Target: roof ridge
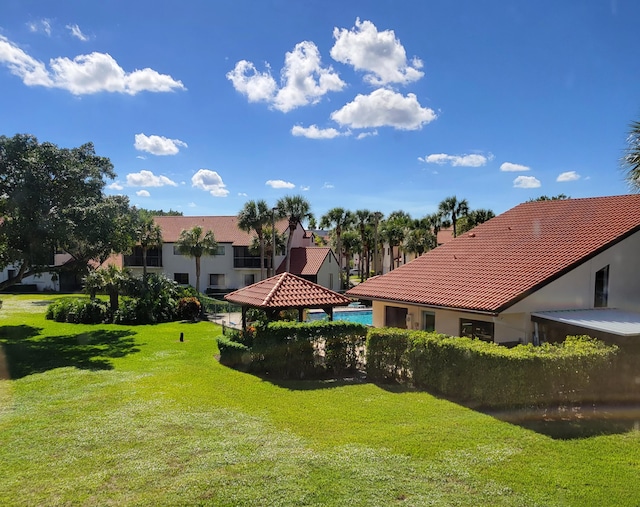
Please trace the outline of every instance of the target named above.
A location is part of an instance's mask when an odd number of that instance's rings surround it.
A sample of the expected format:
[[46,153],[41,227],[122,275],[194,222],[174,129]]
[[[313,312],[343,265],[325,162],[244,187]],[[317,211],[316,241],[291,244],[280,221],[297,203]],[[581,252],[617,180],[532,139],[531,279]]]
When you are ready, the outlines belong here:
[[276,292],[281,286],[284,282],[284,280],[289,273],[285,271],[280,275],[278,275],[280,278],[274,285],[270,291],[264,299],[264,303],[266,304],[272,299]]

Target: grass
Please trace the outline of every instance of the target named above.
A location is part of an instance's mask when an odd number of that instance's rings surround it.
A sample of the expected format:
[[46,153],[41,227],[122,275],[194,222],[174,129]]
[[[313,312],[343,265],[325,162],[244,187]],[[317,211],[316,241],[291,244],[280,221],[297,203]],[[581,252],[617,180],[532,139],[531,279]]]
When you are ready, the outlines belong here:
[[389,505],[632,506],[640,505],[640,430],[560,441],[421,392],[354,381],[307,381],[273,382],[223,367],[215,360],[218,325],[175,323],[152,326],[87,326],[56,323],[43,319],[48,296],[1,295],[4,304],[0,312],[0,340],[5,356],[0,361],[0,410],[0,505],[134,505],[385,506]]

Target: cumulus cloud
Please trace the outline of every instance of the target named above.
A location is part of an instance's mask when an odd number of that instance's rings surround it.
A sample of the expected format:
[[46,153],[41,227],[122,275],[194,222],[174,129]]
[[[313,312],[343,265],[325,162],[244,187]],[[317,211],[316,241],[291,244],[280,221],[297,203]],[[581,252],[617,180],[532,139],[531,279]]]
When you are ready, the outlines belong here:
[[321,188],[324,189],[333,189],[334,187],[333,183],[325,182]]
[[480,167],[486,165],[487,161],[492,160],[494,156],[490,154],[487,156],[479,154],[451,155],[442,153],[438,154],[431,154],[423,158],[419,158],[419,160],[428,163],[434,163],[440,165],[450,164],[451,166],[470,167]]
[[569,172],[564,172],[559,175],[558,176],[556,180],[558,182],[566,182],[579,180],[582,177],[575,171],[567,171]]
[[534,188],[538,188],[541,186],[541,182],[536,178],[532,176],[519,176],[514,179],[513,186],[516,188],[523,188],[527,189]]
[[295,184],[282,180],[268,180],[265,184],[275,189],[291,189],[295,188]]
[[153,174],[153,172],[147,170],[143,170],[138,173],[131,173],[126,176],[128,186],[136,187],[152,187],[173,186],[177,186],[177,184],[166,176],[157,176]]
[[193,187],[208,191],[213,197],[226,197],[229,193],[221,177],[217,172],[206,169],[199,169],[193,176],[191,181]]
[[308,191],[310,190],[310,186],[301,185],[300,187],[299,187],[301,191]]
[[133,95],[143,91],[158,92],[166,92],[185,88],[181,81],[174,80],[171,76],[159,73],[153,69],[147,68],[126,73],[109,54],[95,52],[85,55],[80,55],[72,59],[61,57],[49,59],[50,71],[43,62],[33,58],[4,36],[0,36],[0,63],[6,65],[11,73],[21,78],[25,85],[64,89],[75,95],[81,95],[103,92],[122,93]]
[[135,140],[134,147],[138,150],[147,152],[158,156],[171,155],[176,155],[179,151],[179,147],[187,147],[186,143],[177,139],[171,139],[161,136],[153,135],[147,136],[143,133],[135,134]]
[[326,94],[331,91],[338,91],[344,88],[345,84],[331,67],[322,67],[320,54],[315,44],[309,41],[304,41],[297,44],[292,51],[286,53],[284,66],[281,72],[282,83],[280,88],[271,75],[269,65],[266,72],[259,72],[252,62],[244,60],[237,62],[233,70],[227,73],[226,77],[230,80],[237,91],[247,96],[250,102],[264,101],[270,103],[272,107],[283,112],[287,112],[298,107],[317,103]]
[[359,133],[356,139],[360,140],[371,136],[376,136],[378,135],[378,131],[376,130],[372,131]]
[[136,195],[140,197],[150,197],[150,193],[146,190],[140,190],[136,192]]
[[108,189],[116,190],[121,191],[119,190],[123,190],[124,187],[122,185],[119,181],[115,181],[107,186]]
[[77,24],[72,24],[74,25],[69,24],[71,25],[66,25],[66,27],[70,32],[72,36],[82,41],[88,41],[89,37],[85,35]]
[[338,62],[352,65],[357,70],[366,72],[364,80],[372,85],[384,85],[392,83],[406,84],[420,79],[425,73],[417,69],[422,68],[422,62],[416,57],[408,64],[405,50],[392,29],[379,32],[373,23],[365,20],[361,22],[358,17],[352,30],[334,28],[333,35],[336,41],[330,52],[332,58]]
[[512,172],[529,171],[530,167],[523,165],[508,162],[504,162],[506,163],[501,164],[500,169],[501,171],[506,172]]
[[390,126],[400,130],[416,130],[432,121],[437,117],[434,111],[420,106],[415,94],[410,93],[406,96],[388,89],[381,88],[368,95],[358,94],[354,100],[331,114],[331,118],[342,126],[346,125],[353,128],[372,128]]
[[292,135],[305,137],[311,139],[331,139],[340,136],[348,135],[348,133],[342,133],[337,130],[333,128],[321,129],[314,125],[308,127],[294,126],[291,131]]

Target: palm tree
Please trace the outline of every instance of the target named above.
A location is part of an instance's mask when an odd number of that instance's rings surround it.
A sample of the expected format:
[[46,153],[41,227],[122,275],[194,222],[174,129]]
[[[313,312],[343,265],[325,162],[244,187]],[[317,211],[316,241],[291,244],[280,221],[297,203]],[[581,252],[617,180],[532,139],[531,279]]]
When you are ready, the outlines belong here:
[[[273,266],[272,260],[274,256],[272,254],[273,230],[271,224],[264,225],[263,231],[265,258],[268,259],[267,266],[268,264],[267,273],[267,277],[275,275],[275,266]],[[276,231],[275,235],[276,251],[282,251],[286,243],[285,236]],[[249,252],[255,254],[260,252],[261,244],[257,237],[254,237],[250,246],[249,247]]]
[[140,246],[142,251],[143,271],[143,280],[146,281],[147,275],[147,252],[150,249],[162,246],[162,231],[159,225],[154,223],[152,216],[140,209],[137,219],[137,222],[134,230],[135,232],[135,237]]
[[360,234],[361,246],[361,252],[359,258],[359,266],[360,280],[363,281],[364,273],[364,268],[363,261],[366,254],[368,260],[369,253],[367,247],[368,245],[366,239],[366,227],[372,213],[366,209],[355,210],[354,217]]
[[125,286],[129,279],[129,273],[126,268],[120,269],[115,265],[111,264],[105,268],[101,268],[91,272],[85,277],[84,282],[85,290],[90,293],[90,297],[94,299],[97,292],[104,292],[109,295],[110,305],[110,309],[112,316],[119,309],[119,294]]
[[333,230],[336,240],[336,250],[340,271],[342,274],[342,253],[341,236],[344,229],[348,227],[354,222],[354,218],[351,212],[340,207],[336,207],[329,210],[326,214],[321,217],[320,226],[321,229],[329,228],[333,226]]
[[384,217],[383,213],[376,211],[371,213],[370,218],[370,222],[373,226],[374,239],[373,248],[373,256],[374,272],[377,276],[378,272],[378,266],[379,244],[379,228],[380,222]]
[[478,209],[470,211],[466,217],[458,222],[459,228],[458,233],[462,234],[487,221],[496,216],[493,211],[489,209]]
[[203,229],[199,226],[195,226],[188,230],[182,230],[177,242],[179,252],[184,255],[195,258],[196,272],[196,291],[200,293],[200,262],[202,255],[216,255],[218,244],[215,239],[213,231],[209,230],[203,235]]
[[456,237],[457,235],[456,229],[457,219],[462,216],[466,216],[468,214],[469,210],[468,202],[464,199],[458,201],[456,196],[451,196],[444,199],[439,205],[439,212],[443,218],[450,218],[453,226],[453,236]]
[[622,167],[625,172],[625,178],[632,191],[636,192],[640,191],[640,121],[631,122],[628,138],[627,136],[627,146],[622,161]]
[[260,245],[260,256],[261,280],[265,279],[265,243],[264,228],[271,222],[271,211],[265,200],[251,201],[246,202],[243,208],[238,214],[238,227],[242,230],[249,233],[254,230]]
[[415,254],[416,256],[420,256],[429,250],[435,248],[436,244],[436,238],[428,225],[422,220],[414,224],[414,227],[409,230],[406,236],[403,248],[406,252]]
[[286,218],[288,221],[288,233],[286,252],[286,271],[290,272],[290,251],[294,233],[297,228],[298,224],[312,216],[310,209],[310,205],[304,197],[299,196],[286,196],[278,200],[276,204],[277,213],[280,218]]
[[[397,211],[390,214],[386,221],[383,224],[381,230],[382,237],[385,239],[389,246],[390,259],[389,270],[391,272],[394,268],[394,248],[399,247],[404,242],[406,228],[410,218],[405,212]],[[400,253],[398,249],[398,254]]]

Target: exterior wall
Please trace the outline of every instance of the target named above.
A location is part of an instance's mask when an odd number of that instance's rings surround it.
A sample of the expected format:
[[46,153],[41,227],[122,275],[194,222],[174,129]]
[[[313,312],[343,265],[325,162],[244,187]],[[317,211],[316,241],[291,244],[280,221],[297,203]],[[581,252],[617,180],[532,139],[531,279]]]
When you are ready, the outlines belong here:
[[331,290],[338,291],[340,282],[340,272],[338,267],[337,260],[331,252],[326,257],[318,271],[316,283]]
[[[13,287],[13,290],[18,291],[20,290],[20,286],[31,285],[35,285],[37,291],[59,291],[59,281],[52,281],[52,273],[46,272],[23,278],[22,282]],[[0,272],[0,283],[9,279],[9,270],[16,270],[19,268],[15,266],[9,266]],[[7,289],[10,293],[12,290],[12,286]]]

